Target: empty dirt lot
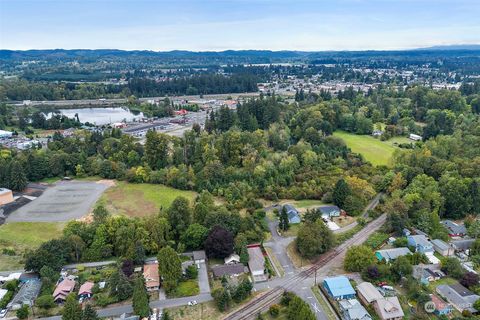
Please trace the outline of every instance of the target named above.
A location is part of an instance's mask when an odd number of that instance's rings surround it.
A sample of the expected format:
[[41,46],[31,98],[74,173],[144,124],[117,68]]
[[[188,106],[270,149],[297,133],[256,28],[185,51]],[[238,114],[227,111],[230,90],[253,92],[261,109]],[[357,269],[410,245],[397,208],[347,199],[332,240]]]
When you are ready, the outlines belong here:
[[89,213],[91,208],[108,186],[104,183],[100,183],[83,181],[59,181],[53,186],[48,188],[41,196],[13,212],[7,217],[7,222],[56,222],[67,221],[79,218]]

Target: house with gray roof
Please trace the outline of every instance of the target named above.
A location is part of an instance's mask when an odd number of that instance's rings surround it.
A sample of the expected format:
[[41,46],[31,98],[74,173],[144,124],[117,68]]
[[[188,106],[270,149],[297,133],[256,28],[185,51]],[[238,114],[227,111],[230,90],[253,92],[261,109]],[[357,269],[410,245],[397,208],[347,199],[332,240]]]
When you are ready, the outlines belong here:
[[454,255],[454,248],[449,244],[440,239],[435,239],[431,241],[431,242],[435,251],[439,253],[440,255],[445,256],[450,256]]
[[387,249],[379,250],[375,252],[375,255],[379,261],[385,260],[387,263],[393,260],[394,260],[400,256],[404,256],[410,254],[411,254],[411,252],[408,248],[404,247],[400,247],[400,248]]
[[369,305],[373,303],[375,301],[383,298],[383,295],[374,287],[372,283],[368,282],[363,282],[358,285],[357,286],[357,292],[360,299],[365,305]]
[[354,299],[350,299],[348,300],[340,300],[339,303],[341,311],[345,320],[371,320],[372,318],[366,309],[362,306],[358,300]]
[[458,240],[453,240],[450,242],[455,251],[464,252],[470,249],[471,247],[475,241],[475,239],[460,239]]
[[401,305],[397,297],[386,297],[382,299],[376,300],[373,305],[375,310],[377,314],[381,320],[402,320],[404,316],[404,313],[402,309]]
[[477,312],[473,307],[473,305],[480,297],[469,290],[460,284],[458,283],[451,285],[441,285],[437,286],[436,290],[438,294],[448,301],[456,309],[460,312],[467,310],[471,312]]
[[249,259],[248,266],[250,270],[252,276],[254,280],[254,282],[258,282],[267,281],[268,277],[265,273],[265,258],[259,245],[246,248],[249,254]]
[[242,263],[238,263],[236,264],[220,265],[212,267],[212,271],[215,278],[220,278],[224,276],[233,277],[237,276],[241,274],[245,273],[245,267]]
[[467,230],[464,224],[458,224],[450,220],[443,220],[445,221],[441,221],[441,222],[446,228],[450,237],[462,237],[466,235],[467,234]]

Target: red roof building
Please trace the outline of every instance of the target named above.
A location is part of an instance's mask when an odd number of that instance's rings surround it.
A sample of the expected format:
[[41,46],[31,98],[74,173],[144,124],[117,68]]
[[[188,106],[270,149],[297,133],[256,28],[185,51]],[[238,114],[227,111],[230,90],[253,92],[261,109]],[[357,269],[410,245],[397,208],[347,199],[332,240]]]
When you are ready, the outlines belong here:
[[58,303],[60,302],[64,302],[65,301],[67,296],[74,290],[75,286],[75,280],[65,279],[59,283],[55,289],[54,294],[53,292],[54,301]]

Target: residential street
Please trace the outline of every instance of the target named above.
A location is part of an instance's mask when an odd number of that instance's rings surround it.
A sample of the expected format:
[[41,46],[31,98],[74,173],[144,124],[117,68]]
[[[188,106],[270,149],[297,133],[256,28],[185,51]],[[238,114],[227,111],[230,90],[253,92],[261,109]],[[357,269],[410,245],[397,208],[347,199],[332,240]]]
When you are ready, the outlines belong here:
[[[272,236],[270,240],[264,243],[265,246],[271,248],[277,260],[278,260],[285,272],[284,277],[276,277],[268,282],[254,283],[254,290],[259,291],[263,291],[272,289],[276,287],[283,287],[288,290],[292,291],[309,304],[319,320],[327,320],[329,319],[311,289],[315,282],[314,274],[308,277],[292,280],[303,270],[305,270],[312,266],[306,266],[300,269],[295,268],[287,253],[287,246],[296,238],[292,237],[284,238],[277,233],[278,220],[273,220],[268,219],[268,225]],[[350,246],[364,242],[368,237],[372,233],[380,228],[386,220],[386,215],[383,214],[354,236],[339,246],[340,252],[333,258],[317,269],[317,283],[321,283],[322,279],[328,276],[330,272],[336,268],[341,267],[346,250]],[[151,308],[163,309],[187,305],[189,301],[195,300],[199,303],[206,302],[212,300],[208,278],[208,273],[206,263],[201,263],[199,271],[199,279],[200,294],[196,296],[172,299],[150,301]],[[99,317],[105,317],[120,316],[121,314],[133,312],[131,305],[123,305],[97,310]],[[382,194],[378,194],[368,205],[365,209],[363,215],[375,208]],[[82,264],[91,267],[108,265],[115,262],[109,261]],[[44,318],[50,320],[61,320],[60,316],[54,317]],[[350,227],[350,225],[340,229],[344,232],[356,226]],[[64,267],[73,268],[77,266],[75,263]]]

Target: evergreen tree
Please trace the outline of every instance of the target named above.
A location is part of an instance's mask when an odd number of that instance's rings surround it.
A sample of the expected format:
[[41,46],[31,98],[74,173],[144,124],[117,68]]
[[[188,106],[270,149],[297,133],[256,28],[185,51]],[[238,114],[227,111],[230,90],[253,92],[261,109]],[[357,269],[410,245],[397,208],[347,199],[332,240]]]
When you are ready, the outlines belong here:
[[279,226],[280,229],[284,231],[286,231],[290,228],[289,221],[287,210],[285,206],[283,206],[280,217]]
[[17,191],[21,191],[25,189],[28,183],[25,172],[22,166],[19,161],[14,161],[11,166],[10,179],[9,187],[13,190]]
[[346,202],[346,200],[351,194],[351,190],[349,186],[344,179],[339,179],[336,184],[332,195],[334,204],[341,208],[343,208]]
[[150,312],[149,303],[149,298],[145,286],[145,282],[143,276],[140,275],[136,277],[133,292],[133,297],[132,301],[133,309],[136,315],[140,316],[140,318],[144,318],[149,316]]
[[159,272],[162,276],[165,289],[168,291],[175,289],[182,275],[181,262],[180,258],[175,250],[168,246],[160,250],[158,257],[159,265],[158,263]]
[[62,320],[81,320],[82,318],[82,309],[76,298],[76,294],[72,293],[67,296],[62,313]]
[[99,319],[99,318],[96,311],[91,305],[89,302],[82,311],[81,320],[95,320]]

